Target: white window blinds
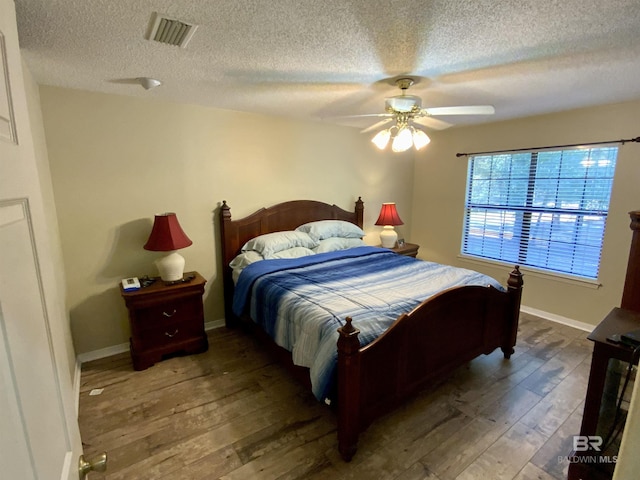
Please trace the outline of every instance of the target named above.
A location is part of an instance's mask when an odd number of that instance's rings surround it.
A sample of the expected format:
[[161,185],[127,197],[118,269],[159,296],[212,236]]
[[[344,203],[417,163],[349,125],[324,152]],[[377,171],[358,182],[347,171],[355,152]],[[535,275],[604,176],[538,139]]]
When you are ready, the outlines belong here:
[[475,155],[469,161],[465,216],[461,253],[472,256],[504,261],[597,280],[601,252],[618,150],[614,145],[595,148],[582,148]]

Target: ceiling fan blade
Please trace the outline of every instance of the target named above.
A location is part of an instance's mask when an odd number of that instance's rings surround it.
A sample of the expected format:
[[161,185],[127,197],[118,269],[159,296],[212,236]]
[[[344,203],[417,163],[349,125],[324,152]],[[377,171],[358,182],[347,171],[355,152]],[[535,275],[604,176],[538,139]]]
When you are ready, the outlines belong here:
[[391,113],[381,113],[379,114],[362,114],[356,115],[334,116],[324,117],[322,118],[333,119],[341,119],[356,118],[377,117],[392,117],[395,115]]
[[429,115],[437,116],[450,115],[491,115],[495,113],[495,108],[490,105],[482,105],[478,106],[463,106],[441,107],[426,108],[421,111]]
[[360,133],[366,133],[375,130],[384,125],[394,120],[392,119],[394,118],[387,118],[370,126],[360,131]]
[[444,121],[430,116],[426,116],[424,117],[417,117],[413,119],[413,122],[431,129],[436,130],[443,130],[453,126],[453,124]]

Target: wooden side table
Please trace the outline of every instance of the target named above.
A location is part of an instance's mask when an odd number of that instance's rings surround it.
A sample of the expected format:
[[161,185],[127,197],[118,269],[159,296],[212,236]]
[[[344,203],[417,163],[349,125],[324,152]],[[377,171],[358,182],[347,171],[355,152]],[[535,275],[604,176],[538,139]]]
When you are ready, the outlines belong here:
[[404,243],[404,246],[396,246],[396,247],[389,249],[399,254],[416,258],[419,249],[419,245],[410,243]]
[[131,330],[130,347],[134,370],[143,370],[162,360],[165,355],[182,352],[189,354],[207,351],[208,342],[204,329],[204,316],[202,298],[206,281],[197,271],[184,274],[185,279],[193,275],[193,279],[174,285],[166,285],[159,277],[153,284],[135,291],[125,292],[121,287],[121,294],[128,309]]

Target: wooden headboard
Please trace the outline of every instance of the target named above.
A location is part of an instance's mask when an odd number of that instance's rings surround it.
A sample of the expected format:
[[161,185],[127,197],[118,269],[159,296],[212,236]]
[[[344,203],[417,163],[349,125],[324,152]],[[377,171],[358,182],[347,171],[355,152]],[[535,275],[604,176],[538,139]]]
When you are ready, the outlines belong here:
[[307,222],[322,220],[343,220],[356,224],[363,229],[364,204],[360,197],[355,203],[354,212],[347,211],[335,205],[330,205],[322,202],[309,200],[297,200],[277,204],[267,208],[263,208],[248,216],[237,220],[232,220],[231,209],[224,199],[219,214],[223,279],[225,304],[225,316],[228,327],[233,320],[233,315],[231,309],[234,285],[232,277],[232,270],[228,264],[239,254],[242,247],[248,240],[262,234],[291,230]]

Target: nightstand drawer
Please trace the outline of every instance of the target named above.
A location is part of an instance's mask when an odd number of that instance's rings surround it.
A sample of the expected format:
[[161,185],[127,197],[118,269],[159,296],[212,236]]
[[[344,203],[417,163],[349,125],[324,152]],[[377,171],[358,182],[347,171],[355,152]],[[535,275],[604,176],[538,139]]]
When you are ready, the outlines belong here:
[[163,320],[154,324],[153,328],[138,331],[132,335],[132,344],[136,350],[140,350],[155,349],[159,348],[163,349],[193,338],[202,334],[202,324],[196,316],[182,321],[173,319]]
[[137,309],[132,319],[132,332],[143,334],[142,333],[148,330],[161,330],[165,324],[175,324],[193,322],[193,319],[199,320],[201,305],[201,300],[198,298],[186,298],[186,299],[170,301],[165,304],[144,308]]

